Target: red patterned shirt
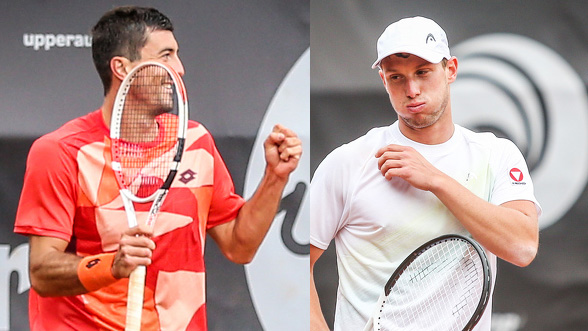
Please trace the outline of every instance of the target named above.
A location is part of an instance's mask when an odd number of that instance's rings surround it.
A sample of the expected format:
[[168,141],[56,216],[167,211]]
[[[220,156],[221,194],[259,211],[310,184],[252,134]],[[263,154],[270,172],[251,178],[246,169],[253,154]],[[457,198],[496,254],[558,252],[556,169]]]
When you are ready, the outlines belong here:
[[[71,121],[59,129],[42,137],[34,142],[29,154],[23,189],[16,218],[15,233],[54,237],[69,241],[67,251],[82,256],[116,251],[121,233],[128,228],[126,215],[111,164],[109,132],[103,120],[101,111],[97,110],[87,115]],[[186,140],[186,148],[180,168],[156,221],[153,239],[157,247],[153,255],[153,263],[147,269],[143,325],[144,330],[206,330],[204,244],[207,229],[234,219],[244,202],[243,198],[235,194],[233,182],[209,132],[201,124],[190,121]],[[112,285],[87,294],[68,297],[40,297],[32,288],[30,292],[29,313],[31,330],[124,330],[128,279],[122,279]],[[150,204],[135,204],[138,221],[145,221]]]

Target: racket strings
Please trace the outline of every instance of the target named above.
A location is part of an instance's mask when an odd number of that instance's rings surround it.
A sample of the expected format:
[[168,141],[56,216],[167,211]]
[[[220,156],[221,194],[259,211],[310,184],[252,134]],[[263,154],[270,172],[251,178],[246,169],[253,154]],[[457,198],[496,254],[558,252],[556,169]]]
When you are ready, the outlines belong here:
[[161,187],[170,171],[175,154],[178,138],[179,121],[177,115],[177,100],[172,79],[166,70],[158,66],[153,65],[144,67],[136,73],[126,93],[124,107],[120,116],[120,122],[118,139],[113,139],[113,159],[119,162],[120,166],[119,180],[124,188],[129,189],[132,194],[140,198],[144,198],[150,196]]
[[457,330],[461,331],[468,322],[477,308],[484,284],[483,275],[483,266],[475,248],[464,242],[456,240],[449,240],[436,245],[422,253],[402,272],[383,303],[380,311],[379,330]]

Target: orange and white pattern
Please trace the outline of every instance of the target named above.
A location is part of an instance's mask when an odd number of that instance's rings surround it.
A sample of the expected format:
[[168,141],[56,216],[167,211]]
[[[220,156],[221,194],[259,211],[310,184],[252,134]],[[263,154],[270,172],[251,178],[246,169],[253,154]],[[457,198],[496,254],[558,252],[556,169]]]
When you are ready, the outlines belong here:
[[[197,122],[190,122],[186,140],[186,147],[179,170],[154,225],[154,240],[157,246],[153,255],[153,263],[147,269],[143,324],[143,328],[151,330],[198,330],[206,328],[204,246],[207,228],[233,220],[244,202],[242,198],[234,193],[233,183],[208,131]],[[39,139],[31,148],[22,196],[15,228],[18,233],[58,237],[70,242],[69,251],[83,256],[115,251],[122,232],[128,228],[127,219],[114,172],[111,167],[110,140],[99,110],[68,123],[58,130]],[[112,285],[84,295],[59,298],[41,298],[31,289],[30,312],[31,325],[36,325],[41,329],[77,329],[118,330],[124,328],[126,302],[127,278]],[[141,204],[135,203],[138,222],[145,222],[151,203]],[[51,305],[55,314],[46,316],[40,306]]]

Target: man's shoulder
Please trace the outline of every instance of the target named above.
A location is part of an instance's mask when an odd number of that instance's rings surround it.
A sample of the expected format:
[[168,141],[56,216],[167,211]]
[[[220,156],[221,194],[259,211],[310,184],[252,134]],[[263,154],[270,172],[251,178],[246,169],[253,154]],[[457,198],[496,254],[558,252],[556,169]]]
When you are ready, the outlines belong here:
[[215,140],[211,132],[201,123],[193,120],[188,120],[188,129],[186,135],[186,144],[189,146],[198,146],[202,148],[206,146],[210,147],[212,146],[216,146]]
[[512,141],[506,138],[496,136],[493,132],[476,132],[461,126],[456,125],[456,128],[460,131],[467,143],[472,144],[478,144],[490,148],[503,148],[509,145],[515,145]]
[[382,144],[386,143],[387,139],[388,139],[387,134],[389,130],[389,127],[376,127],[371,129],[366,133],[361,136],[356,138],[353,140],[338,147],[338,149],[354,150],[358,152],[369,150],[376,149],[380,148]]
[[339,155],[345,155],[344,159],[350,161],[359,159],[363,159],[369,156],[374,156],[376,151],[386,143],[386,133],[389,127],[377,127],[371,129],[365,134],[334,149],[330,154]]
[[375,158],[377,150],[386,144],[388,127],[380,127],[371,129],[363,135],[351,141],[339,146],[326,155],[318,168],[351,172],[362,168],[371,158]]
[[84,145],[96,141],[103,141],[108,132],[106,127],[102,119],[101,112],[97,110],[88,114],[78,117],[67,122],[57,129],[53,131],[43,135],[36,140],[33,145],[41,145],[45,148],[63,148],[68,147],[79,148]]

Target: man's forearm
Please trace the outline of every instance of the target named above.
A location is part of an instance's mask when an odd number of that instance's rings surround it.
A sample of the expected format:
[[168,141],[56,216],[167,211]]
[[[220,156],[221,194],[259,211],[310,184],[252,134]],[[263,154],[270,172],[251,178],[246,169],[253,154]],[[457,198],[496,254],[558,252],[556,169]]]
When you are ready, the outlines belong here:
[[242,207],[236,219],[233,232],[234,244],[233,248],[234,254],[243,255],[240,259],[248,262],[252,259],[262,242],[270,227],[278,209],[281,199],[283,191],[287,183],[287,178],[279,177],[267,171],[265,175],[262,179],[255,193]]
[[536,253],[538,245],[538,224],[536,211],[533,201],[512,201],[499,206],[494,205],[478,197],[456,181],[447,176],[435,185],[431,190],[475,238],[485,247],[499,257],[515,265],[524,266],[529,264],[533,259]]
[[88,292],[79,280],[77,270],[81,257],[68,253],[55,251],[44,254],[42,258],[30,266],[31,285],[40,296],[69,296],[81,294]]
[[320,331],[329,330],[329,329],[321,309],[320,302],[316,288],[314,280],[313,272],[311,270],[310,285],[310,331]]

